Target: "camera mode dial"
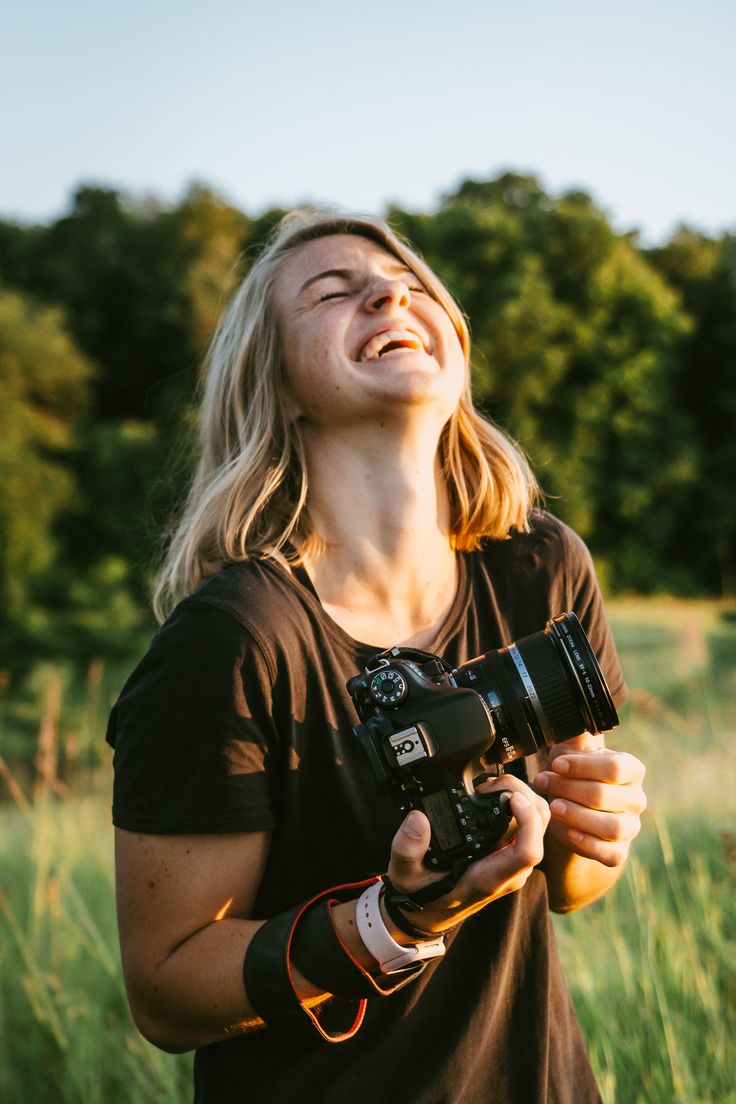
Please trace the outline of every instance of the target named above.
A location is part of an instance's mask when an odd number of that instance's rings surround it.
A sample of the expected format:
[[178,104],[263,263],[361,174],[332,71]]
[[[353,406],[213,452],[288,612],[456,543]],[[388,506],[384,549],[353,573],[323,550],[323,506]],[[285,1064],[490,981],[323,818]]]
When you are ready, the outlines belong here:
[[392,707],[397,705],[404,700],[408,691],[406,680],[400,672],[390,667],[386,667],[378,671],[370,681],[370,692],[373,699],[377,704]]

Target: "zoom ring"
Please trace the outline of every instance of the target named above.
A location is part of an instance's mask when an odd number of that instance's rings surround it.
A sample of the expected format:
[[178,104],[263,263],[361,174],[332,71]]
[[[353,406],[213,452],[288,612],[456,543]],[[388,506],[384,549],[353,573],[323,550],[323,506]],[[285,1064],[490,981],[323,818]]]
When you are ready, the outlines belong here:
[[556,743],[580,734],[584,729],[581,711],[576,702],[576,695],[570,683],[565,668],[558,657],[555,643],[547,636],[539,638],[529,637],[517,642],[517,647],[526,666],[539,699],[541,707],[551,731],[552,742]]

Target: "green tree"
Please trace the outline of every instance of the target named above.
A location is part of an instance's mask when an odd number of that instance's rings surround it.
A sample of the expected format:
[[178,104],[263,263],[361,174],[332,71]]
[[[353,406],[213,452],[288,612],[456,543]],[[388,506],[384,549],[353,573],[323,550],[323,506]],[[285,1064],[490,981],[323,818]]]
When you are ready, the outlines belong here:
[[[731,480],[736,464],[733,416],[736,411],[736,242],[730,235],[715,240],[683,229],[663,249],[643,252],[633,236],[619,235],[585,192],[549,196],[535,177],[506,173],[494,180],[466,180],[431,212],[389,211],[389,219],[420,247],[457,296],[472,320],[475,386],[481,405],[511,431],[528,451],[554,510],[584,534],[613,588],[735,589],[736,527]],[[11,364],[26,363],[24,370],[4,369],[0,390],[3,437],[1,458],[11,477],[0,524],[7,609],[33,608],[32,622],[49,638],[53,627],[90,654],[111,623],[133,625],[146,606],[149,565],[172,506],[181,494],[196,416],[193,398],[206,348],[228,295],[282,214],[277,207],[250,218],[204,185],[194,185],[173,208],[99,187],[80,187],[67,214],[48,226],[26,227],[0,221],[0,281],[21,293],[3,297],[3,333]],[[37,398],[42,389],[79,395],[77,407]],[[67,352],[46,360],[54,331]],[[66,356],[79,358],[81,377],[67,367]],[[43,387],[33,381],[46,363]]]
[[74,345],[67,331],[61,310],[38,306],[15,292],[0,291],[0,469],[3,473],[3,492],[0,498],[0,616],[6,623],[18,618],[26,605],[30,580],[50,564],[58,550],[53,527],[61,511],[74,499],[75,487],[66,460],[75,443],[75,433],[86,412],[93,367]]
[[619,236],[585,193],[573,192],[556,199],[545,194],[536,179],[509,173],[491,182],[465,181],[430,218],[393,210],[393,222],[418,242],[429,260],[443,275],[470,316],[473,330],[476,390],[484,407],[514,434],[529,453],[554,509],[587,539],[613,586],[644,589],[661,584],[680,585],[683,580],[673,572],[665,579],[661,571],[678,506],[696,478],[688,421],[677,407],[673,386],[678,346],[689,324],[675,296],[627,236]]
[[677,407],[686,412],[692,425],[697,458],[698,481],[689,500],[683,504],[669,552],[671,559],[690,571],[702,588],[726,595],[736,593],[736,517],[734,487],[736,468],[736,236],[726,233],[715,240],[683,226],[663,248],[650,251],[649,259],[680,294],[684,306],[693,319],[693,328],[683,344],[675,382]]
[[90,417],[78,428],[71,469],[77,492],[57,527],[69,571],[67,580],[54,579],[47,600],[60,588],[69,594],[72,581],[112,557],[128,565],[128,583],[141,604],[147,603],[147,575],[154,548],[181,487],[181,465],[171,458],[184,455],[192,420],[191,402],[203,356],[226,298],[238,275],[239,262],[248,238],[250,220],[211,191],[195,184],[177,207],[166,209],[154,201],[134,202],[110,189],[85,187],[78,189],[69,214],[44,229],[0,225],[0,271],[17,285],[64,307],[75,340],[97,367],[91,394]]
[[251,220],[204,185],[193,185],[173,214],[179,233],[188,250],[189,258],[184,281],[191,310],[190,323],[194,341],[202,349],[206,348],[229,297],[242,279],[247,263],[244,253],[252,231]]

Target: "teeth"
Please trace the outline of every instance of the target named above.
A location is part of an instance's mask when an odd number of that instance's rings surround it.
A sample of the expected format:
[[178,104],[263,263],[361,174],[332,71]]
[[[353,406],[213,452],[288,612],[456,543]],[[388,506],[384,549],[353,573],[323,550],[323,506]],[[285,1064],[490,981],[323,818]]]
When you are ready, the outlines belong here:
[[415,333],[404,330],[389,330],[381,333],[370,339],[363,349],[360,356],[360,361],[376,361],[389,344],[398,344],[404,348],[419,350],[426,348],[423,342]]

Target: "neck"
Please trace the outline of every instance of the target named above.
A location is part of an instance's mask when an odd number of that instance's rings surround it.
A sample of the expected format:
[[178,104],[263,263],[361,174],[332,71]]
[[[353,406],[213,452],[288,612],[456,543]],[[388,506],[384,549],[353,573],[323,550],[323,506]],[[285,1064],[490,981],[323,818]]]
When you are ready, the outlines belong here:
[[456,566],[450,538],[450,512],[447,491],[437,463],[437,432],[398,434],[374,422],[360,430],[353,425],[342,435],[311,437],[308,431],[305,438],[310,486],[310,515],[325,547],[322,554],[305,562],[324,607],[352,636],[371,642],[424,642],[443,617],[455,594]]

